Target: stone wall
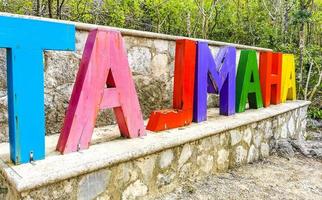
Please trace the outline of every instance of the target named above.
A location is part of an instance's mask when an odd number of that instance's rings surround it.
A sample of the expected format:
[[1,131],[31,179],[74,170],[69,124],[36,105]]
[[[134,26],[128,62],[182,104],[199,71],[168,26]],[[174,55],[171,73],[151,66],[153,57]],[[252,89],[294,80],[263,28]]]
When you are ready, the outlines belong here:
[[13,189],[4,188],[0,191],[5,191],[0,197],[8,199],[18,197],[22,199],[49,199],[120,199],[124,200],[131,199],[150,199],[172,190],[183,180],[189,178],[199,177],[226,171],[231,168],[253,162],[267,157],[275,146],[276,141],[282,138],[289,138],[297,139],[302,138],[306,127],[306,119],[307,105],[303,106],[264,120],[251,123],[207,137],[154,153],[138,158],[123,162],[118,163],[103,169],[74,177],[58,182],[47,185],[40,186],[36,188],[18,193]]
[[[156,34],[144,32],[140,33],[129,35],[124,35],[124,38],[127,50],[129,63],[133,74],[144,118],[147,119],[153,110],[171,107],[172,101],[175,46],[175,41],[174,36],[163,35],[162,37]],[[46,51],[44,56],[45,96],[46,134],[49,135],[60,132],[65,113],[69,100],[87,36],[89,30],[77,29],[76,38],[76,52]],[[0,138],[0,142],[8,141],[8,124],[6,86],[6,54],[5,49],[0,49]],[[111,109],[100,112],[96,125],[101,126],[115,123]],[[215,95],[209,95],[209,107],[217,106],[217,99]],[[219,45],[210,44],[214,56],[219,49]],[[237,62],[239,58],[240,48],[257,48],[255,47],[240,46],[237,53]],[[151,37],[143,37],[142,34],[149,34]]]

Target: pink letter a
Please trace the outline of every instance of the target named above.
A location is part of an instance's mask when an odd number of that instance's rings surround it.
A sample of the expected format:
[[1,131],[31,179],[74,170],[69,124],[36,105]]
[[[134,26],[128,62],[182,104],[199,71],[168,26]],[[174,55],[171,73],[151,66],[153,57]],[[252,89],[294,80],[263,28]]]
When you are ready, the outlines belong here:
[[97,115],[100,109],[113,108],[118,125],[122,136],[132,138],[145,135],[145,131],[142,114],[128,62],[123,39],[119,32],[113,31],[99,30],[97,29],[90,32],[87,39],[83,55],[72,94],[70,102],[66,115],[63,128],[56,149],[62,153],[74,152],[79,150],[88,148],[94,128]]

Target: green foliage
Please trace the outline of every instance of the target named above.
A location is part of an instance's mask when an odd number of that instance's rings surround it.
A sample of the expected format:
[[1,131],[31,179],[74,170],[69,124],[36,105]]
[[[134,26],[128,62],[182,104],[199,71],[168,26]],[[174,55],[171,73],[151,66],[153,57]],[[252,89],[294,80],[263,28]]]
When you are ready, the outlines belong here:
[[31,0],[2,0],[1,4],[0,5],[0,11],[8,12],[18,14],[34,14],[32,13],[32,9],[33,1]]
[[322,120],[322,109],[317,107],[312,107],[309,111],[308,113],[309,117],[314,119],[321,120]]
[[295,13],[293,17],[294,17],[293,23],[295,24],[306,23],[310,22],[311,21],[312,13],[306,9],[302,10],[299,10]]

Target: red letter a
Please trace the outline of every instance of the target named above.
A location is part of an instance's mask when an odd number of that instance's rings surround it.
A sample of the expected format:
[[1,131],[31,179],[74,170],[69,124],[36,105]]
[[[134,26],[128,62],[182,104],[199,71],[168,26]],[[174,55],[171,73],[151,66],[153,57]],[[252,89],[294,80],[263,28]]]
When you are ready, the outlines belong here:
[[120,33],[115,31],[94,30],[89,33],[86,43],[79,70],[73,90],[69,106],[66,115],[63,128],[56,149],[62,153],[66,153],[88,148],[94,128],[97,115],[100,109],[113,108],[118,125],[122,136],[131,138],[145,135],[145,130],[135,87],[129,67],[124,42]]

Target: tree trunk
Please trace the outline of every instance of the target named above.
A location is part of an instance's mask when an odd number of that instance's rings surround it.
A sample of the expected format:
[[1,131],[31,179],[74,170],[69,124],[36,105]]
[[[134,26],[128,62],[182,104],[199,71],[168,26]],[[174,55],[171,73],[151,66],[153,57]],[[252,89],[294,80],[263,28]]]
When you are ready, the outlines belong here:
[[36,14],[35,12],[36,16],[40,16],[40,0],[37,0],[36,3]]
[[299,59],[300,69],[299,79],[300,79],[299,83],[300,89],[302,88],[303,78],[303,60],[305,45],[305,40],[304,27],[304,23],[303,21],[300,25],[299,38],[299,45],[300,55]]
[[188,11],[186,20],[187,26],[187,30],[186,28],[187,32],[188,37],[191,37],[191,18],[190,11]]
[[283,6],[285,6],[283,20],[284,23],[282,24],[284,25],[283,28],[283,40],[286,44],[287,42],[288,33],[289,23],[289,18],[290,4],[289,6],[287,1],[285,1],[285,5]]
[[48,0],[48,12],[49,18],[50,18],[54,17],[52,15],[52,0]]
[[202,13],[201,11],[202,17],[202,38],[205,39],[206,39],[206,19],[207,21],[206,17],[204,0],[201,0],[201,7]]

